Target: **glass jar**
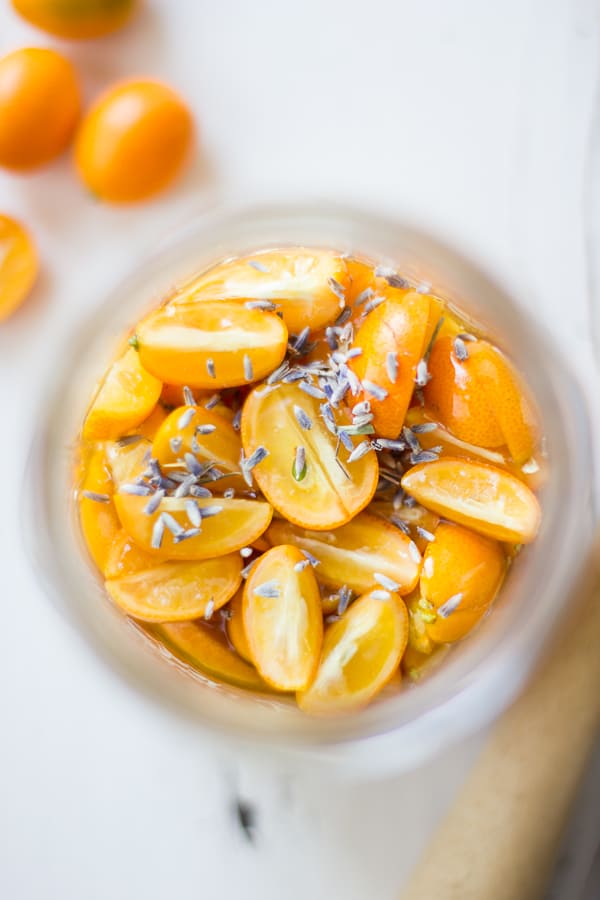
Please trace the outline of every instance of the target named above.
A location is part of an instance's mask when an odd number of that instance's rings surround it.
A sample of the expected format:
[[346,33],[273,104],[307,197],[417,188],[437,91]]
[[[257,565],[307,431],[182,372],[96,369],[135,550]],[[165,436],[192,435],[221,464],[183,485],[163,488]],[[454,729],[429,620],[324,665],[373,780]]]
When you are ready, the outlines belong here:
[[[159,702],[194,720],[200,729],[234,736],[238,740],[333,761],[335,765],[378,772],[408,767],[495,718],[523,684],[560,617],[566,613],[591,543],[591,459],[588,423],[582,394],[569,368],[543,326],[528,315],[501,285],[453,250],[410,226],[342,206],[298,206],[219,211],[195,221],[167,242],[111,293],[69,343],[69,353],[58,352],[53,376],[44,397],[28,475],[30,510],[27,526],[37,567],[56,606],[110,666]],[[531,388],[543,420],[549,460],[549,478],[542,492],[543,522],[538,539],[518,556],[491,615],[467,641],[455,646],[442,665],[423,682],[381,699],[360,713],[345,718],[315,719],[304,715],[290,702],[258,697],[226,685],[215,685],[160,650],[109,601],[83,546],[73,494],[73,445],[96,381],[113,356],[125,330],[175,286],[219,260],[263,248],[287,245],[321,246],[361,255],[395,267],[412,280],[431,282],[433,293],[451,300],[512,356]]]

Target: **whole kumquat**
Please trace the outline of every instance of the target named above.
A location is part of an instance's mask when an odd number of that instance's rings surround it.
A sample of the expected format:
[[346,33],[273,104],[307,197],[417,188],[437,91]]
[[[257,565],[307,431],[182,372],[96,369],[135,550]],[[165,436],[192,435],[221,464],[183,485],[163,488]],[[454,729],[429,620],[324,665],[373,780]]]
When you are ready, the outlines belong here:
[[81,102],[78,78],[70,61],[54,50],[42,48],[24,48],[13,51],[0,59],[0,166],[19,172],[35,169],[49,162],[64,151],[72,139],[80,113]]

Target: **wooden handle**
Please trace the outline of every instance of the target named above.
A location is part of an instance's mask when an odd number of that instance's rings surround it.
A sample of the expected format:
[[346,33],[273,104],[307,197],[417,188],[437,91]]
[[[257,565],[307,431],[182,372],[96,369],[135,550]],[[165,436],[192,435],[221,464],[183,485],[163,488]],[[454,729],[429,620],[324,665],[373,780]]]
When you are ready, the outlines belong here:
[[401,900],[539,900],[545,892],[568,813],[600,726],[600,546],[596,547],[581,601],[573,596],[573,611],[526,691],[498,723],[459,796],[415,871]]

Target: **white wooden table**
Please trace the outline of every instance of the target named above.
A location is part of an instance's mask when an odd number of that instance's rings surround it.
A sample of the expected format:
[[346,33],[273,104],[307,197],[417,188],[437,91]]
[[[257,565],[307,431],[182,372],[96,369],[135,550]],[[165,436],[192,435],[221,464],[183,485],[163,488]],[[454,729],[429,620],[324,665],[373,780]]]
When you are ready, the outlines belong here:
[[[125,210],[99,206],[77,184],[68,159],[25,179],[0,174],[0,210],[21,217],[35,233],[45,268],[33,298],[0,331],[0,465],[4,474],[0,536],[2,624],[0,663],[0,895],[15,900],[146,900],[212,898],[393,898],[472,761],[482,737],[469,741],[408,776],[373,784],[324,784],[317,773],[296,775],[255,768],[231,755],[224,761],[191,730],[133,692],[98,663],[47,602],[24,555],[19,525],[23,473],[38,388],[67,334],[154,242],[189,216],[224,199],[329,198],[376,207],[431,227],[506,276],[567,346],[583,372],[591,372],[588,250],[594,233],[586,226],[591,129],[598,100],[600,13],[596,0],[505,0],[501,3],[435,0],[307,0],[303,2],[148,0],[141,16],[122,34],[92,44],[59,44],[78,64],[90,98],[107,82],[132,74],[149,74],[173,82],[189,100],[199,124],[201,150],[196,163],[175,190],[151,204]],[[0,53],[18,46],[58,44],[16,19],[5,0],[0,4]],[[247,841],[231,809],[235,793],[256,807],[255,842]]]

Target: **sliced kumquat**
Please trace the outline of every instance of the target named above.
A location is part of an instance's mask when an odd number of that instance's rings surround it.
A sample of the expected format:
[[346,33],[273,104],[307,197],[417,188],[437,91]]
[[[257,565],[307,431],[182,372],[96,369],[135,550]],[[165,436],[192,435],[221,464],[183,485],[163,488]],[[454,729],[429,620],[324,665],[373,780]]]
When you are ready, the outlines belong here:
[[109,467],[108,468],[103,445],[99,446],[93,450],[88,458],[84,476],[78,492],[78,500],[81,529],[89,552],[97,567],[103,571],[106,565],[114,540],[120,529],[120,524],[112,498],[114,488]]
[[501,544],[462,526],[443,523],[436,529],[434,541],[430,543],[425,553],[420,581],[421,607],[425,614],[425,621],[428,637],[438,643],[452,642],[465,636],[478,621],[493,602],[502,583],[506,568],[506,558]]
[[285,691],[302,690],[307,687],[318,665],[323,636],[323,627],[319,588],[311,567],[298,549],[292,546],[280,545],[266,552],[252,568],[244,588],[243,601],[243,624],[252,658],[261,676],[276,689]]
[[139,354],[131,347],[124,355],[113,363],[99,388],[85,419],[82,435],[85,440],[97,440],[117,438],[140,425],[150,414],[158,401],[161,390],[161,382],[141,366]]
[[368,592],[355,601],[342,618],[329,627],[325,634],[320,664],[315,677],[307,690],[297,694],[298,705],[307,713],[321,715],[355,711],[367,705],[397,671],[407,643],[408,633],[408,616],[405,605],[398,596],[385,590],[377,589]]
[[122,527],[116,534],[110,547],[102,570],[105,578],[111,579],[134,574],[152,568],[161,562],[155,556],[151,556],[136,545]]
[[241,688],[261,692],[267,692],[271,690],[260,677],[255,668],[244,661],[228,647],[222,634],[214,628],[200,621],[175,623],[152,626],[150,632],[165,644],[174,655],[207,676]]
[[[354,346],[363,352],[352,360],[350,366],[363,384],[363,399],[369,400],[373,417],[373,425],[377,434],[386,438],[396,438],[400,432],[414,390],[417,366],[423,355],[440,313],[439,307],[429,295],[420,294],[415,291],[398,288],[387,288],[385,301],[370,312],[359,327],[355,339]],[[369,385],[374,385],[373,390],[369,390]]]
[[141,548],[162,558],[184,560],[201,560],[223,556],[250,544],[266,530],[271,520],[272,508],[267,502],[253,500],[214,498],[184,498],[164,497],[155,512],[148,514],[144,512],[150,498],[126,493],[116,493],[114,499],[119,518],[125,530]]
[[362,593],[379,584],[377,576],[389,579],[397,585],[396,590],[402,594],[409,593],[416,585],[420,574],[421,556],[414,542],[393,525],[376,516],[363,512],[346,525],[331,531],[310,531],[278,519],[273,521],[266,535],[267,539],[273,544],[288,543],[308,552],[318,561],[315,572],[320,582],[335,587],[345,586],[358,593]]
[[224,300],[263,304],[269,310],[272,304],[280,311],[290,332],[298,335],[307,324],[314,331],[336,320],[345,301],[345,293],[350,283],[344,260],[329,250],[295,249],[291,251],[269,251],[229,261],[209,270],[179,290],[171,302],[178,304],[193,304],[207,301]]
[[0,322],[10,316],[30,294],[38,274],[39,266],[37,250],[33,239],[21,223],[7,216],[0,214]]
[[248,662],[253,663],[252,654],[247,638],[243,621],[243,589],[240,589],[229,603],[228,608],[229,616],[226,621],[226,629],[229,640],[235,650],[241,658]]
[[247,384],[260,380],[274,370],[283,360],[287,347],[287,328],[280,318],[273,313],[247,308],[243,305],[232,302],[207,303],[164,307],[146,317],[138,326],[137,335],[140,358],[145,368],[157,377],[170,383],[215,390]]
[[473,358],[476,365],[477,380],[499,425],[506,444],[515,463],[522,465],[532,458],[535,452],[539,437],[539,427],[533,405],[528,397],[523,384],[511,362],[496,348],[484,341],[479,341],[474,344]]
[[240,585],[242,564],[239,554],[234,553],[217,558],[193,562],[166,562],[143,571],[106,580],[106,588],[113,601],[128,614],[143,621],[156,622],[169,622],[190,620],[209,614],[223,606],[233,595]]
[[[368,504],[377,486],[378,468],[376,453],[372,450],[354,461],[349,461],[351,452],[340,445],[337,437],[328,430],[321,415],[318,400],[308,395],[295,385],[281,385],[274,389],[259,387],[250,394],[244,406],[241,425],[242,441],[246,458],[250,459],[261,447],[266,447],[268,455],[251,471],[261,490],[277,510],[292,522],[315,529],[327,529],[345,523]],[[337,413],[338,425],[349,425],[350,419],[343,413]],[[351,437],[353,447],[358,446],[363,437]]]
[[420,503],[443,517],[471,528],[479,533],[501,541],[528,543],[534,540],[539,529],[541,514],[539,503],[532,491],[513,475],[499,468],[456,458],[447,457],[435,462],[420,464],[408,470],[403,477],[401,482],[403,489]]
[[233,427],[230,422],[218,413],[200,406],[183,406],[172,411],[164,421],[159,429],[153,442],[152,453],[162,466],[171,469],[177,466],[185,468],[185,455],[191,452],[200,463],[214,463],[214,474],[220,475],[238,473],[236,478],[220,478],[211,483],[210,488],[220,490],[232,487],[237,490],[243,490],[247,487],[240,473],[241,440],[239,434]]
[[527,462],[534,454],[538,435],[538,427],[532,405],[527,398],[511,363],[492,345],[482,340],[463,342],[458,355],[456,340],[446,335],[435,342],[429,361],[429,373],[431,378],[424,391],[426,402],[434,416],[460,440],[486,448],[495,448],[507,445],[513,460],[520,465]]
[[546,481],[548,474],[547,460],[539,453],[522,465],[517,465],[503,447],[493,450],[487,449],[462,441],[436,421],[433,413],[423,407],[415,406],[408,410],[405,421],[406,427],[420,429],[423,425],[429,430],[415,434],[422,448],[428,450],[437,447],[441,448],[441,456],[450,456],[483,462],[506,469],[525,483],[534,491],[540,489]]

